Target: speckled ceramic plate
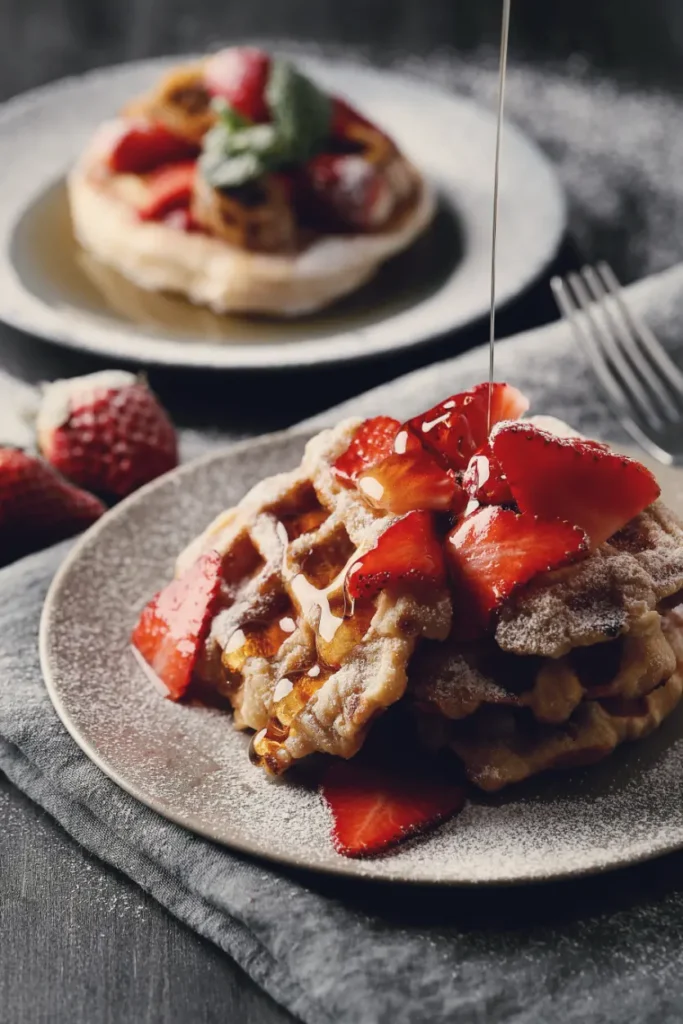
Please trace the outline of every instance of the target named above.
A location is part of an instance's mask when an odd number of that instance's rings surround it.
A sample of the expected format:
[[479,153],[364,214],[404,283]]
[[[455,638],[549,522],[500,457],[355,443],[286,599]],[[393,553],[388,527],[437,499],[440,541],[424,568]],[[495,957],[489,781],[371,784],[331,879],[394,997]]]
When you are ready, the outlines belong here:
[[[292,776],[273,782],[248,762],[249,737],[234,730],[229,715],[204,707],[175,705],[159,695],[135,661],[127,641],[143,603],[169,578],[177,552],[222,509],[238,500],[260,478],[298,464],[306,435],[299,432],[250,442],[182,468],[134,495],[87,532],[55,579],[46,601],[41,630],[42,664],[50,695],[62,720],[80,746],[117,783],[141,801],[177,823],[235,849],[310,869],[381,879],[464,885],[540,881],[594,872],[650,858],[683,845],[683,705],[649,739],[620,748],[606,761],[585,770],[552,774],[492,799],[474,795],[461,815],[383,857],[364,861],[345,859],[334,852],[329,839],[329,818],[315,790]],[[683,512],[683,471],[656,467],[666,500]]]
[[[433,225],[412,248],[389,263],[368,286],[324,312],[294,321],[219,316],[172,296],[144,292],[87,256],[74,244],[63,177],[99,122],[112,117],[125,101],[148,88],[176,58],[118,66],[47,86],[10,102],[0,112],[0,161],[4,199],[0,207],[0,317],[12,325],[55,342],[119,359],[161,364],[253,368],[323,364],[362,358],[413,346],[463,326],[483,315],[488,308],[494,126],[493,116],[470,101],[421,82],[351,64],[296,58],[324,86],[347,96],[387,128],[433,183],[440,201]],[[498,291],[501,303],[513,298],[540,274],[556,251],[565,223],[565,202],[552,167],[536,147],[511,126],[506,129],[500,200]]]

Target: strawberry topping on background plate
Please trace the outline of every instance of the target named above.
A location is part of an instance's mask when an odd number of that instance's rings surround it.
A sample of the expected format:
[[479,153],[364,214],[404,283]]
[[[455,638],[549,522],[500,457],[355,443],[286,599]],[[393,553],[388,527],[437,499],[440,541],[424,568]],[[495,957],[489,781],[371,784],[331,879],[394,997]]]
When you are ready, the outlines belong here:
[[201,556],[180,578],[172,581],[153,598],[144,609],[132,635],[131,643],[171,699],[177,700],[185,694],[189,686],[201,646],[207,635],[222,580],[222,559],[216,551]]
[[195,159],[199,154],[199,146],[185,139],[175,135],[162,125],[142,121],[134,122],[124,129],[115,141],[108,157],[108,166],[114,173],[145,174],[170,163]]
[[271,58],[267,53],[257,48],[244,46],[225,49],[216,54],[207,61],[204,70],[204,85],[211,95],[225,100],[233,110],[251,122],[266,122],[271,120],[266,98],[266,91],[271,65]]
[[578,526],[588,535],[592,547],[596,547],[615,533],[636,515],[656,500],[660,493],[660,488],[652,473],[637,461],[614,452],[601,443],[575,438],[559,438],[528,423],[502,424],[492,432],[492,451],[507,479],[512,493],[520,509],[546,520],[559,518]]
[[148,197],[145,205],[137,211],[141,220],[163,220],[172,212],[181,209],[189,209],[197,171],[196,161],[187,161],[166,166],[156,171],[149,181]]
[[446,577],[442,543],[437,535],[432,514],[424,511],[413,511],[397,520],[381,534],[375,546],[353,563],[347,573],[346,586],[351,598],[370,598],[384,588],[399,585],[430,585],[435,587],[443,585]]
[[387,416],[378,416],[366,420],[360,425],[348,447],[334,463],[333,472],[338,480],[348,486],[353,486],[361,473],[368,468],[380,462],[393,451],[394,440],[400,425],[399,421]]
[[412,765],[410,772],[372,766],[354,761],[335,760],[328,765],[321,784],[321,792],[332,813],[334,821],[332,836],[336,851],[351,857],[370,856],[441,822],[463,808],[466,792],[464,786]]
[[72,481],[90,490],[109,497],[120,498],[176,466],[178,459],[176,435],[169,418],[143,379],[124,371],[105,371],[82,377],[55,382],[45,386],[37,421],[39,447],[47,460]]

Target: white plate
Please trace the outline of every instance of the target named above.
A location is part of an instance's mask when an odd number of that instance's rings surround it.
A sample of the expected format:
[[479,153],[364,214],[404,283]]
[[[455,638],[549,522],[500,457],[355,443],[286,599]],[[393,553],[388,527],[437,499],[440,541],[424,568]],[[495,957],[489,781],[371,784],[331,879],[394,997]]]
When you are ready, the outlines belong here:
[[[71,235],[63,177],[95,128],[132,97],[148,88],[166,68],[184,58],[155,60],[104,69],[38,89],[7,103],[0,113],[0,159],[3,199],[0,209],[0,317],[16,327],[59,343],[111,357],[148,363],[209,367],[258,368],[323,364],[362,358],[418,345],[478,319],[488,310],[495,117],[471,101],[413,79],[346,63],[296,57],[297,61],[324,86],[347,97],[387,129],[434,184],[441,200],[434,226],[412,249],[389,264],[373,283],[325,312],[293,322],[218,316],[173,297],[144,293],[115,273],[83,258]],[[500,205],[498,292],[501,304],[516,296],[541,273],[555,254],[565,226],[565,202],[554,171],[539,149],[510,125],[505,130]]]
[[[555,879],[595,872],[640,861],[683,846],[683,705],[648,739],[621,747],[604,761],[585,770],[549,774],[493,798],[472,794],[464,812],[434,831],[374,860],[347,860],[333,851],[329,836],[330,821],[315,790],[294,773],[274,783],[248,761],[249,737],[235,731],[227,714],[201,707],[173,704],[158,694],[134,659],[129,647],[129,634],[144,603],[170,577],[176,554],[218,511],[235,502],[260,478],[298,464],[307,434],[276,435],[240,445],[174,472],[136,494],[97,523],[76,547],[53,583],[47,598],[41,626],[41,660],[50,695],[63,722],[84,751],[120,786],[167,818],[229,847],[303,868],[387,880],[467,885],[514,883]],[[666,500],[681,513],[683,509],[683,471],[657,467]]]

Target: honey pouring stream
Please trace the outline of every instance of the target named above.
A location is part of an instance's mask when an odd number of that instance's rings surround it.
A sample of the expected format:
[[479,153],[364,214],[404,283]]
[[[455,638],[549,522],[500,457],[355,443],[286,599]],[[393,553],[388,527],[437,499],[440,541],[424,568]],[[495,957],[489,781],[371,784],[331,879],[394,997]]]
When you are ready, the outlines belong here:
[[487,428],[489,433],[491,428],[491,414],[492,388],[494,376],[494,359],[496,315],[496,266],[499,198],[499,184],[502,128],[503,122],[510,18],[511,0],[503,0],[499,69],[498,101],[494,167],[493,208],[492,224],[490,314],[489,359],[489,379]]

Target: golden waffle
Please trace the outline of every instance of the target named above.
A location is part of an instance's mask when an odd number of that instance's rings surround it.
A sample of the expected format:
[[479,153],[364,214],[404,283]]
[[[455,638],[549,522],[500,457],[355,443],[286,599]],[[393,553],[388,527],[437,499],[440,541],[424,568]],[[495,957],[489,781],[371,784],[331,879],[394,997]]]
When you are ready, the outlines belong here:
[[402,697],[406,687],[408,663],[419,637],[444,640],[451,627],[451,602],[447,588],[432,590],[424,600],[413,594],[384,591],[376,598],[348,604],[343,593],[346,568],[372,545],[395,517],[370,510],[357,493],[338,484],[330,467],[348,445],[361,421],[351,420],[310,440],[300,468],[259,483],[236,507],[223,514],[179,557],[179,573],[204,551],[217,550],[223,557],[225,583],[220,608],[214,619],[198,669],[199,679],[229,697],[238,727],[259,730],[252,743],[252,758],[275,775],[314,750],[351,757],[362,744],[368,726],[376,714]]
[[[440,684],[419,684],[416,688],[420,729],[425,741],[432,746],[450,746],[462,760],[469,779],[485,791],[493,792],[545,770],[589,764],[606,757],[622,741],[639,739],[654,730],[677,705],[683,693],[683,615],[680,608],[663,613],[647,613],[631,633],[617,641],[582,651],[583,667],[578,671],[570,656],[557,662],[546,660],[536,662],[531,687],[515,694],[488,680],[490,690],[470,688],[460,706],[442,676]],[[608,648],[614,648],[615,675],[606,680],[604,652]],[[593,654],[599,663],[592,679],[588,661]],[[465,711],[466,716],[448,721],[447,712]],[[553,685],[542,677],[545,671]]]
[[501,650],[493,640],[468,644],[426,643],[416,654],[410,666],[411,692],[416,703],[453,720],[466,718],[485,705],[502,705],[529,709],[537,721],[544,724],[556,724],[566,721],[582,700],[606,697],[636,698],[651,692],[674,672],[676,663],[672,648],[663,630],[663,620],[657,611],[649,611],[635,622],[628,633],[608,643],[575,649],[559,659],[515,656]]

